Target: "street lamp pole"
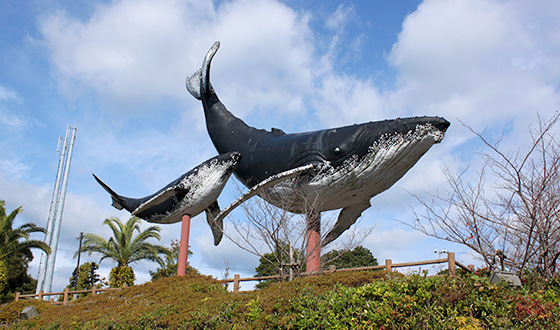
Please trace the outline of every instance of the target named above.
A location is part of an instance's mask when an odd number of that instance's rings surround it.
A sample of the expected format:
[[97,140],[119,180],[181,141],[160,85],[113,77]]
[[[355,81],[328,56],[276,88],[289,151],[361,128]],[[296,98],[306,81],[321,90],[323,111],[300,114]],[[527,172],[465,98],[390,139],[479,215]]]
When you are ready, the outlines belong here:
[[80,263],[81,251],[84,234],[83,232],[80,232],[80,235],[78,236],[79,240],[79,246],[77,263],[76,270],[74,276],[74,291],[78,290],[77,289],[77,285],[79,269]]

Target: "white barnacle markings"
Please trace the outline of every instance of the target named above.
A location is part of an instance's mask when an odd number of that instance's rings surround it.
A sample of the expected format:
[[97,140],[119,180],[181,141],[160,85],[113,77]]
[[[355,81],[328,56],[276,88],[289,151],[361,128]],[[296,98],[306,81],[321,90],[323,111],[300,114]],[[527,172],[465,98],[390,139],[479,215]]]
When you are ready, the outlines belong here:
[[[202,165],[191,173],[180,180],[177,184],[166,189],[142,204],[132,212],[133,215],[139,213],[152,206],[158,200],[168,195],[177,201],[173,208],[164,213],[151,215],[149,222],[166,223],[172,223],[180,221],[182,215],[187,214],[196,215],[204,211],[210,204],[216,200],[223,189],[231,173],[232,167],[236,164],[235,160],[220,161],[214,158],[211,162]],[[175,194],[178,189],[186,190],[186,193],[179,201]]]
[[[367,200],[389,188],[409,170],[433,144],[441,141],[445,133],[430,124],[419,125],[405,134],[386,134],[379,139],[372,143],[367,154],[359,160],[356,154],[346,160],[343,165],[336,168],[326,162],[308,181],[290,180],[269,189],[266,196],[270,203],[286,206],[282,196],[317,196],[322,203],[322,210],[335,209]],[[304,212],[306,203],[303,199],[292,201],[291,212]]]

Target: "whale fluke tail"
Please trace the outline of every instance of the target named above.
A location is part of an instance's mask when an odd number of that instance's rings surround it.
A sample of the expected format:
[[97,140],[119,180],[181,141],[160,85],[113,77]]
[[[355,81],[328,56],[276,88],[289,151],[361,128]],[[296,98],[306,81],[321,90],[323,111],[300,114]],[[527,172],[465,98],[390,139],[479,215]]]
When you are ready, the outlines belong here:
[[187,75],[186,83],[186,87],[190,94],[194,97],[199,100],[201,100],[201,87],[202,71],[203,70],[199,69],[191,76]]
[[115,192],[108,186],[103,182],[94,174],[92,174],[96,181],[111,195],[112,199],[112,206],[119,210],[121,210],[124,208],[123,204],[123,198]]
[[194,97],[199,100],[201,100],[203,94],[207,93],[210,89],[210,66],[212,59],[216,53],[220,46],[220,42],[216,41],[212,46],[206,55],[202,65],[201,69],[197,70],[192,76],[187,75],[186,83],[186,87],[189,92]]

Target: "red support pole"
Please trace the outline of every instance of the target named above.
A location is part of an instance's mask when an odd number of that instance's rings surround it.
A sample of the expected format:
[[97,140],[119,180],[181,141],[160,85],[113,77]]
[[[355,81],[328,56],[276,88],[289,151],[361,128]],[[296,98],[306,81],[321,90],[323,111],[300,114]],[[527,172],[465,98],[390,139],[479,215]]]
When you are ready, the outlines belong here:
[[312,211],[307,214],[307,232],[306,236],[307,240],[306,253],[307,251],[306,273],[319,272],[321,264],[320,262],[321,250],[320,227],[320,223],[321,217],[320,212]]
[[186,270],[188,249],[190,226],[191,217],[187,214],[182,216],[182,220],[181,237],[180,241],[179,254],[177,274],[179,276],[183,276],[186,274]]

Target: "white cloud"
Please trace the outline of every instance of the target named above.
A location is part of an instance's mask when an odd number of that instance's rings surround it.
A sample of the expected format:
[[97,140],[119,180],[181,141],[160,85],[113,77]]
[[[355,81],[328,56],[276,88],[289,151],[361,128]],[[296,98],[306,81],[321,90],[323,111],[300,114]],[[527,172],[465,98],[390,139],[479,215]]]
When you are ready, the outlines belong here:
[[[27,222],[32,222],[40,226],[44,226],[46,223],[46,219],[42,219],[48,215],[48,209],[50,201],[50,194],[48,186],[38,186],[17,180],[9,179],[0,171],[0,187],[3,192],[9,192],[9,194],[5,194],[1,197],[6,203],[6,210],[9,212],[19,206],[23,206],[23,212],[18,215],[16,223],[18,226]],[[20,201],[29,200],[34,202],[27,205],[22,205]]]
[[17,178],[21,177],[30,170],[30,166],[28,166],[25,162],[18,158],[19,157],[11,152],[5,152],[4,155],[5,159],[0,159],[0,173],[4,173],[12,177],[16,177]]
[[74,82],[93,89],[102,97],[111,99],[118,104],[132,104],[137,106],[146,102],[153,103],[163,96],[168,95],[180,96],[184,91],[183,87],[187,43],[191,38],[189,33],[196,33],[196,20],[203,20],[209,2],[159,1],[161,2],[124,0],[98,6],[90,18],[83,22],[60,11],[44,17],[40,27],[52,56],[52,60],[59,77],[59,82],[70,96],[75,91]]
[[20,99],[18,95],[15,91],[4,86],[1,86],[0,84],[0,101],[11,100],[18,100]]
[[529,117],[537,110],[548,113],[556,110],[560,100],[557,89],[558,74],[553,79],[548,70],[557,71],[556,67],[550,65],[559,59],[560,49],[557,36],[543,34],[540,30],[533,27],[530,23],[544,21],[548,28],[558,29],[560,23],[549,20],[551,8],[531,9],[531,15],[527,15],[528,2],[522,1],[452,1],[428,0],[418,7],[417,11],[406,18],[398,41],[394,46],[389,59],[400,71],[399,79],[400,85],[393,97],[405,100],[406,106],[416,110],[444,114],[452,119],[459,117],[478,127],[492,123],[502,124],[511,118],[522,119]]
[[[242,0],[226,2],[217,9],[217,14],[209,29],[207,40],[221,40],[222,46],[213,63],[213,76],[214,86],[223,101],[236,115],[247,118],[250,113],[256,121],[264,118],[270,123],[284,121],[281,115],[306,113],[304,96],[311,91],[312,84],[313,50],[311,39],[312,35],[308,25],[309,16],[299,13],[276,1],[250,1]],[[203,52],[196,62],[199,68],[204,53],[209,48],[209,44],[201,48]]]
[[0,127],[3,127],[5,129],[9,129],[12,131],[16,130],[16,131],[29,125],[27,121],[20,116],[10,111],[1,105],[0,106]]
[[2,127],[2,133],[5,133],[7,129],[12,133],[20,130],[28,125],[28,121],[23,118],[14,111],[9,108],[8,103],[12,102],[20,104],[22,101],[20,97],[17,92],[7,87],[0,85],[0,127]]
[[387,113],[388,107],[384,99],[377,88],[369,82],[361,81],[351,77],[342,75],[331,74],[322,78],[313,106],[317,109],[316,116],[320,119],[323,124],[329,127],[333,127],[371,121],[373,118],[380,119],[391,118],[395,115]]
[[3,152],[3,157],[0,161],[0,173],[4,172],[11,177],[22,177],[30,168],[29,164],[23,160],[22,151],[16,147],[23,138],[28,129],[34,125],[33,121],[22,114],[19,108],[23,103],[22,99],[16,91],[7,87],[0,85],[0,148]]
[[[363,34],[360,34],[356,37],[351,37],[348,31],[353,24],[358,25],[361,21],[360,17],[355,11],[353,6],[346,4],[340,4],[335,11],[325,18],[325,27],[333,34],[327,38],[328,44],[328,49],[326,53],[321,59],[321,63],[324,68],[315,68],[319,72],[327,70],[332,70],[333,67],[342,67],[347,63],[354,63],[362,55],[363,43],[367,37]],[[316,42],[324,42],[321,38],[317,38]]]
[[354,12],[353,8],[345,6],[346,5],[342,4],[338,6],[335,12],[330,15],[325,22],[325,26],[330,29],[334,31],[338,31],[343,30],[348,23],[348,20],[353,16]]
[[211,1],[158,1],[133,1],[123,0],[97,7],[91,17],[85,21],[70,17],[64,12],[57,12],[42,19],[41,29],[47,46],[50,51],[59,82],[69,97],[76,92],[75,84],[92,89],[106,101],[129,108],[118,110],[129,112],[148,103],[153,104],[166,95],[179,100],[191,99],[184,87],[184,78],[199,68],[206,51],[214,40],[221,40],[224,46],[214,72],[218,78],[225,73],[226,77],[219,85],[223,95],[234,108],[249,109],[259,106],[282,105],[286,107],[285,111],[303,110],[303,101],[296,97],[293,101],[286,102],[292,92],[309,84],[309,55],[307,18],[298,16],[293,10],[275,1],[233,1],[225,2],[215,9]]
[[[416,258],[418,255],[403,256],[401,251],[408,251],[413,246],[418,246],[425,237],[423,234],[413,231],[401,229],[388,229],[384,226],[380,224],[379,228],[375,228],[373,232],[364,240],[364,246],[367,246],[374,254],[377,259],[378,257],[378,262],[382,263],[382,260],[389,259],[395,259],[399,255],[403,257],[400,258]],[[411,260],[399,260],[402,261],[413,261]],[[381,229],[385,227],[386,229]]]
[[489,128],[489,139],[493,142],[503,136],[502,147],[523,150],[527,146],[528,125],[536,120],[538,110],[543,118],[548,118],[559,108],[560,100],[558,65],[552,65],[560,59],[560,43],[557,34],[547,32],[560,29],[560,22],[550,18],[559,10],[560,2],[549,2],[541,7],[527,1],[451,1],[427,0],[405,19],[401,33],[388,59],[399,71],[397,89],[383,96],[386,103],[415,115],[438,115],[446,117],[452,123],[441,145],[436,145],[393,189],[403,187],[417,194],[421,194],[420,188],[433,193],[446,184],[437,168],[440,164],[447,166],[452,170],[463,169],[470,163],[475,170],[481,145],[471,132],[458,122],[457,118],[479,131]]

